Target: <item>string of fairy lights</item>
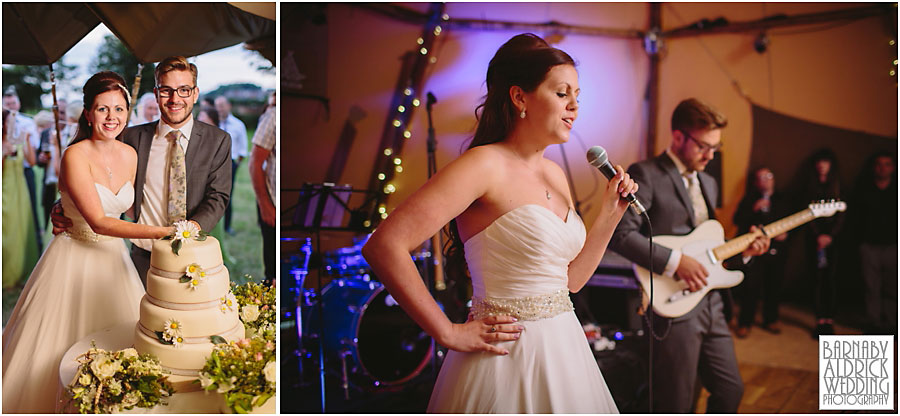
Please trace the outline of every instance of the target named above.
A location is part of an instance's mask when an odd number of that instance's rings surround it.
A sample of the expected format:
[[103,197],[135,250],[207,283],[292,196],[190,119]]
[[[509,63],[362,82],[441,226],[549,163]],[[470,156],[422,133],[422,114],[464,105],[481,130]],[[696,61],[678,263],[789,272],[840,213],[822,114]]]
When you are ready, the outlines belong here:
[[[412,70],[406,87],[403,89],[401,103],[392,110],[392,118],[391,124],[398,132],[402,131],[397,139],[393,140],[391,145],[385,147],[376,161],[376,165],[381,167],[376,176],[379,186],[374,189],[380,189],[380,195],[376,197],[377,213],[381,220],[386,219],[388,215],[387,204],[387,197],[397,191],[397,186],[392,180],[396,174],[404,172],[403,160],[401,156],[402,147],[405,141],[409,140],[413,137],[410,127],[413,109],[422,106],[421,93],[414,88],[416,71]],[[433,45],[434,39],[442,34],[443,29],[438,21],[430,31],[426,29],[423,35],[416,38],[416,47],[422,58],[427,57],[427,64],[435,64],[437,60],[436,54],[427,47]],[[440,22],[446,22],[451,17],[443,12],[440,16]],[[372,221],[368,220],[363,221],[363,227],[372,227]],[[433,35],[426,39],[422,36]]]
[[897,54],[896,39],[893,39],[889,40],[889,46],[891,46],[894,50],[894,57],[891,68],[889,73],[891,77],[895,77],[895,82],[898,80],[896,79],[897,73],[897,69],[898,63]]

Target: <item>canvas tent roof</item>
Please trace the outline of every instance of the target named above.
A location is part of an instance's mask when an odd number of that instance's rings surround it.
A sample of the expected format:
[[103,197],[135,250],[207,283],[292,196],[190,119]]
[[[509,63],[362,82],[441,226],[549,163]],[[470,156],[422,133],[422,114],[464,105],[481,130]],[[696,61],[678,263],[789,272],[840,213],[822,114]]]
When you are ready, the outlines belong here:
[[[56,61],[102,21],[142,63],[157,62],[170,55],[194,56],[243,42],[252,42],[268,60],[274,62],[275,22],[257,14],[274,15],[274,3],[255,4],[252,13],[226,3],[3,3],[3,31],[2,60],[4,64],[47,65]],[[271,5],[271,12],[260,6]]]

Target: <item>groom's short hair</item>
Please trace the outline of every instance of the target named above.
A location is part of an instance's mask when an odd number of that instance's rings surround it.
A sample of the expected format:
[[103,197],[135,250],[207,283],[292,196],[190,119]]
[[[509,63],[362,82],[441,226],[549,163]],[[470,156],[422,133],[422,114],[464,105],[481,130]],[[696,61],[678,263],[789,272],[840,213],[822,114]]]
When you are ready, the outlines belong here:
[[190,71],[192,75],[195,88],[197,84],[197,68],[195,64],[188,62],[186,58],[182,56],[172,56],[164,59],[155,67],[155,81],[158,86],[159,79],[162,75],[171,71]]

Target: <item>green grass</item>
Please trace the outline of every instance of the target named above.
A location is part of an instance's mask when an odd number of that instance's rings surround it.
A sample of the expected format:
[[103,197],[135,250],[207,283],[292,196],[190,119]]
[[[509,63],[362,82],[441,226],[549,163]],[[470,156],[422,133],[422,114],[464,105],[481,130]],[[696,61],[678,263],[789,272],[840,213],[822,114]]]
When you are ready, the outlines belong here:
[[[264,277],[264,265],[262,255],[262,236],[257,222],[256,199],[253,191],[248,168],[249,160],[245,159],[239,167],[232,196],[233,212],[232,227],[235,232],[234,236],[222,233],[220,241],[226,253],[226,265],[229,269],[231,281],[241,285],[250,279],[244,276],[251,276],[253,281],[260,282]],[[24,285],[24,281],[20,286],[2,291],[2,318],[4,327],[8,320]],[[43,170],[35,169],[36,182],[39,189],[42,182]],[[51,240],[52,234],[50,230],[45,230],[43,240],[45,247]],[[39,200],[41,190],[38,190],[38,215],[43,215]],[[252,139],[253,130],[248,130],[248,137]],[[223,219],[216,228],[222,228]]]

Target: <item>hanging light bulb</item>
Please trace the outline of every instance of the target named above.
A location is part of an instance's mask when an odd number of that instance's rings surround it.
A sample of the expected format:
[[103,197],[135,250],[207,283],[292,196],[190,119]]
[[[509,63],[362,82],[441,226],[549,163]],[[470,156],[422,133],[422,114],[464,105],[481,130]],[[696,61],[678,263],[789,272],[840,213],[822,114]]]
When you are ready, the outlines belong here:
[[379,173],[377,176],[379,180],[385,180],[386,176],[384,173]]
[[383,153],[384,153],[385,156],[391,156],[392,154],[392,149],[388,148],[386,148]]
[[405,130],[403,134],[404,138],[405,138],[409,139],[411,136],[411,132],[409,130]]
[[395,171],[398,173],[402,173],[403,171],[403,167],[401,165],[397,165],[395,168]]
[[405,107],[403,105],[399,105],[401,106],[398,106],[397,111],[401,113],[405,112]]
[[402,160],[398,157],[396,158],[394,158],[393,163],[396,165],[400,165],[402,162]]
[[416,107],[418,107],[420,104],[420,100],[418,98],[414,98],[416,99],[413,99],[412,104]]
[[425,47],[423,47],[420,49],[420,53],[423,55],[426,55],[428,51],[427,50]]
[[400,127],[402,123],[401,122],[400,120],[396,119],[393,122],[393,126],[396,127]]

